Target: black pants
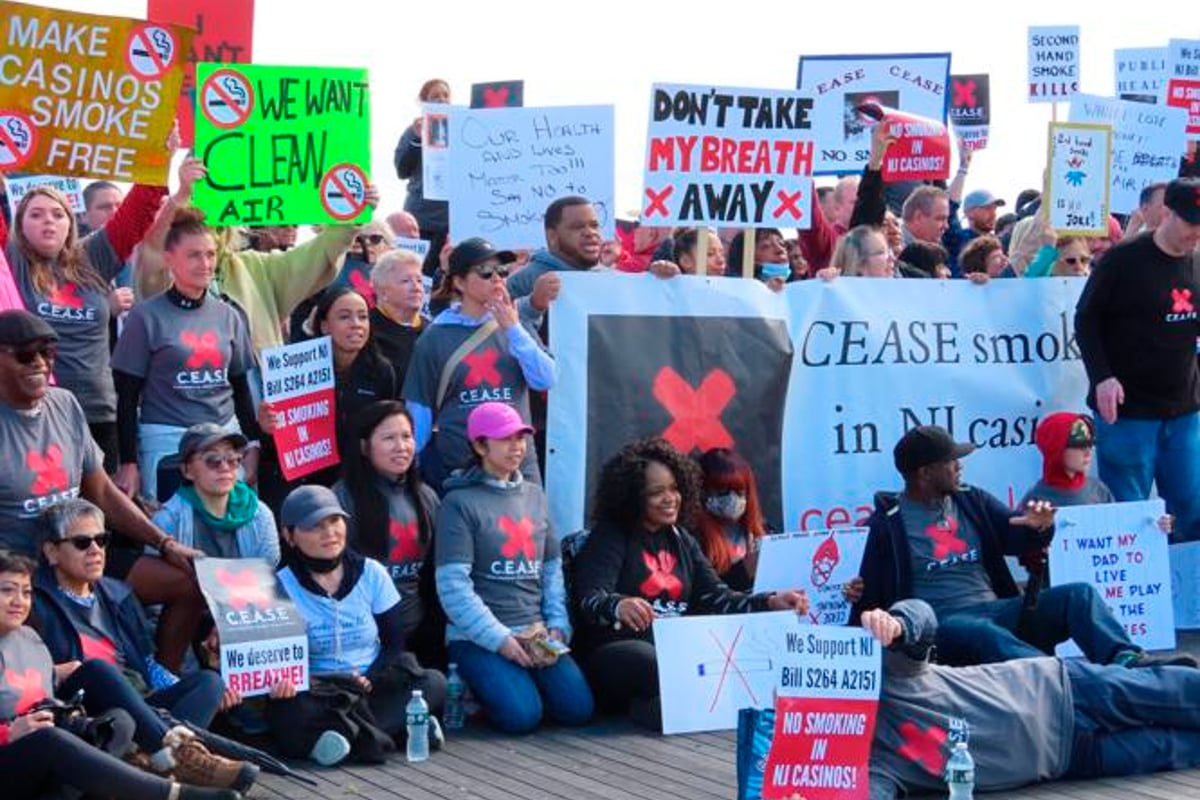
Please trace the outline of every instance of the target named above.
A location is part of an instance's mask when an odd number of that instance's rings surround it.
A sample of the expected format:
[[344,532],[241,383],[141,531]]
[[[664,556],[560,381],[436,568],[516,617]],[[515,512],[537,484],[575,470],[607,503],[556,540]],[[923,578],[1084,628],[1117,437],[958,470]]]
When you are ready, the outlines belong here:
[[423,265],[423,274],[431,277],[436,275],[440,267],[440,253],[446,242],[449,230],[442,228],[435,228],[422,226],[421,236],[431,244]]
[[639,638],[606,643],[594,649],[583,661],[582,665],[600,707],[609,711],[624,711],[634,699],[651,700],[659,695],[659,686],[655,648],[653,643]]
[[88,425],[91,435],[104,454],[104,461],[103,466],[106,473],[111,476],[115,474],[119,463],[119,452],[116,420],[111,422],[89,422]]
[[136,726],[134,740],[142,750],[152,754],[162,747],[162,742],[167,732],[167,725],[133,688],[115,666],[99,660],[93,659],[85,662],[60,684],[55,693],[62,699],[69,700],[80,690],[84,691],[83,705],[90,716],[95,716],[110,709],[117,708],[124,710],[132,717]]
[[31,800],[63,787],[71,787],[90,796],[119,797],[125,800],[164,800],[168,797],[171,785],[168,780],[147,773],[125,763],[63,730],[46,727],[0,747],[0,775],[4,776],[4,797],[10,800]]

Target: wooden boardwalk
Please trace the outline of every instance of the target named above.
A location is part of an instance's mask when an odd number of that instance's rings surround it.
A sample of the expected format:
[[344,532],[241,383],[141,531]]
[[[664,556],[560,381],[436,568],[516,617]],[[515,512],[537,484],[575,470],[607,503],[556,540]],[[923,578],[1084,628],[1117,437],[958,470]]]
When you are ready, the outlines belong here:
[[[736,796],[733,734],[728,732],[666,737],[648,734],[623,721],[605,720],[580,730],[547,727],[528,737],[506,737],[476,725],[449,740],[445,750],[433,754],[428,762],[409,765],[401,753],[382,766],[324,770],[297,765],[300,770],[320,783],[315,788],[290,780],[265,775],[249,796],[262,800],[317,800],[321,798],[364,798],[370,800],[563,800],[732,800]],[[1200,769],[1120,779],[1072,783],[1055,783],[989,796],[1031,800],[1183,800],[1200,797]]]

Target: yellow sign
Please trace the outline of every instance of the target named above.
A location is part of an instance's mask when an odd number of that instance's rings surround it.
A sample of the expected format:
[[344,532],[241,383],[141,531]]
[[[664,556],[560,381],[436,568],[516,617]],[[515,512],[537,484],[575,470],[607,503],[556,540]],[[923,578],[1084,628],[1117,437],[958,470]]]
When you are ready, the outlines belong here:
[[169,162],[166,141],[172,127],[192,31],[184,27],[122,18],[66,12],[12,2],[0,3],[0,172],[20,171],[166,185]]

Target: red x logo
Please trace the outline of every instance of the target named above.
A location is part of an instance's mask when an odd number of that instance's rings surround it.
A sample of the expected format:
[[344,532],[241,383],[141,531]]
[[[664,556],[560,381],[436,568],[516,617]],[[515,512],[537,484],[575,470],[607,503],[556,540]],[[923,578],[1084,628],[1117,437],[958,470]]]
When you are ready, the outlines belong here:
[[947,518],[946,520],[932,523],[926,529],[926,533],[934,543],[933,556],[935,560],[941,560],[952,554],[962,554],[967,552],[968,548],[967,543],[957,536],[959,526],[956,518]]
[[1171,292],[1173,313],[1190,313],[1194,312],[1194,307],[1191,301],[1192,293],[1191,289],[1172,289]]
[[944,769],[947,757],[942,747],[948,738],[946,731],[934,725],[925,731],[910,720],[901,724],[899,731],[904,740],[897,752],[908,760],[921,766],[932,775],[941,775]]
[[536,544],[533,538],[534,523],[532,519],[524,517],[519,520],[514,520],[507,516],[501,516],[498,522],[499,529],[505,534],[506,540],[499,550],[504,558],[513,559],[522,554],[526,560],[533,561],[536,555]]
[[20,673],[6,669],[3,676],[4,682],[9,690],[19,694],[14,711],[18,716],[40,701],[46,698],[45,683],[40,672],[31,667]]
[[349,271],[348,279],[350,284],[367,302],[369,307],[375,307],[375,291],[372,283],[363,272],[356,270]]
[[792,194],[784,190],[778,190],[777,195],[780,202],[773,214],[773,218],[779,219],[785,212],[790,213],[795,220],[799,220],[803,218],[803,211],[799,208],[798,204],[803,195],[803,190],[798,190]]
[[93,637],[81,632],[80,639],[81,648],[84,660],[97,659],[113,665],[118,665],[116,645],[106,637]]
[[977,86],[976,81],[972,80],[962,81],[956,81],[953,82],[954,97],[951,105],[958,107],[975,108],[977,104],[975,93]]
[[639,589],[643,596],[652,598],[665,593],[670,600],[677,600],[682,596],[683,587],[681,579],[673,573],[677,564],[677,559],[673,553],[662,549],[656,553],[643,552],[643,562],[651,574],[640,584]]
[[394,564],[400,564],[420,560],[422,556],[422,550],[419,538],[419,526],[417,520],[406,523],[401,523],[394,521],[389,521],[388,527],[391,544],[389,552],[389,561]]
[[223,364],[223,360],[216,333],[210,330],[199,334],[189,331],[185,331],[180,334],[180,339],[184,346],[190,349],[192,353],[185,362],[185,366],[190,369],[197,369],[207,365],[214,369],[220,369]]
[[660,213],[666,219],[669,215],[665,202],[674,191],[674,186],[668,186],[660,192],[657,192],[648,186],[645,190],[645,194],[650,202],[643,214],[644,217],[648,219],[656,213]]
[[62,451],[58,445],[50,445],[44,456],[36,451],[27,452],[25,461],[27,468],[35,474],[35,478],[30,487],[30,494],[37,496],[45,495],[55,491],[65,491],[68,487],[68,477],[67,472],[63,465]]
[[48,301],[55,306],[79,309],[83,307],[84,303],[84,299],[78,295],[79,288],[75,283],[67,282],[60,285],[47,296]]
[[484,350],[466,355],[463,359],[468,368],[468,373],[465,378],[464,383],[467,388],[474,388],[484,383],[497,388],[501,383],[501,377],[496,365],[499,357],[499,351],[493,348],[488,348]]
[[240,610],[250,605],[254,605],[260,608],[264,608],[270,605],[272,601],[271,595],[259,582],[257,574],[252,570],[233,572],[223,569],[217,569],[216,576],[217,582],[228,591],[228,604],[235,609]]
[[672,368],[666,365],[656,375],[653,385],[653,396],[672,416],[673,420],[661,435],[684,454],[696,449],[703,451],[718,447],[733,448],[734,440],[721,421],[721,414],[737,392],[734,382],[724,370],[716,369],[709,372],[696,390]]
[[482,91],[484,108],[499,108],[508,106],[510,90],[508,86],[495,88],[484,87]]

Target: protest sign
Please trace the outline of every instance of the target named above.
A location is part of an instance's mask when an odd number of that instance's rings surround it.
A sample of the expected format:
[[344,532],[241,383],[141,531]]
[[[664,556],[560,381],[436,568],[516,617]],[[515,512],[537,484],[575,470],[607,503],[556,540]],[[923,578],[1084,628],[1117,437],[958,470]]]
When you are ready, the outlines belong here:
[[779,695],[775,705],[775,729],[763,774],[762,797],[766,800],[789,797],[798,792],[808,800],[866,800],[869,791],[868,768],[882,679],[881,659],[882,647],[871,634],[861,629],[818,625],[803,632],[787,633],[781,657]]
[[305,622],[276,579],[272,566],[262,559],[238,559],[198,558],[194,561],[197,580],[216,625],[220,643],[220,672],[225,686],[247,697],[269,694],[271,687],[285,679],[299,691],[307,690],[309,683],[308,640]]
[[880,123],[888,127],[890,135],[896,137],[896,141],[887,149],[882,162],[882,177],[885,182],[943,180],[950,176],[950,139],[946,126],[940,122],[897,111],[888,110]]
[[288,481],[339,463],[335,425],[336,419],[333,361],[331,339],[326,336],[300,343],[265,349],[262,353],[264,400],[271,404],[276,426],[273,436],[284,476]]
[[[1144,501],[1058,508],[1056,519],[1056,535],[1050,549],[1049,571],[1055,586],[1081,582],[1094,587],[1134,644],[1148,650],[1174,649],[1176,643],[1168,536],[1159,527],[1159,520],[1166,512],[1162,499]],[[1081,655],[1073,641],[1058,646],[1059,656]],[[1194,585],[1194,577],[1187,582]]]
[[1200,40],[1187,40],[1173,39],[1169,41],[1165,97],[1166,105],[1184,109],[1188,112],[1187,135],[1189,140],[1200,140]]
[[937,423],[980,448],[964,461],[966,479],[1013,505],[1041,473],[1041,459],[1032,439],[1038,417],[1053,410],[1082,410],[1088,386],[1072,324],[1082,280],[993,281],[984,293],[960,280],[937,283],[852,278],[794,283],[776,294],[757,282],[683,276],[665,282],[650,276],[567,273],[549,325],[560,376],[549,399],[547,491],[555,528],[568,531],[583,528],[600,468],[624,443],[643,436],[663,436],[687,454],[721,446],[742,452],[755,470],[766,520],[777,530],[799,531],[863,525],[873,510],[873,493],[902,486],[891,457],[894,444],[912,426]]
[[394,244],[397,249],[405,250],[419,256],[423,259],[427,257],[430,247],[430,241],[422,239],[415,239],[404,237],[395,237]]
[[188,53],[177,111],[182,145],[186,147],[193,144],[196,83],[195,66],[198,62],[230,64],[252,62],[254,0],[149,0],[147,16],[151,21],[175,23],[196,29]]
[[813,171],[815,175],[860,173],[869,160],[871,130],[876,120],[858,111],[860,107],[870,103],[945,122],[949,100],[950,53],[926,54],[805,56],[800,59],[797,85],[802,95],[814,98],[810,116],[816,149]]
[[503,81],[472,84],[470,108],[492,108],[519,107],[523,106],[523,94],[524,82],[520,80]]
[[1110,174],[1113,135],[1111,126],[1079,123],[1051,123],[1049,127],[1048,184],[1043,203],[1049,211],[1049,225],[1057,231],[1106,237],[1108,231]]
[[1194,630],[1200,628],[1200,594],[1195,591],[1196,576],[1200,574],[1200,541],[1192,541],[1169,546],[1170,556],[1172,601],[1175,624],[1178,629]]
[[370,168],[370,114],[367,72],[360,69],[242,65],[231,67],[218,64],[196,64],[197,82],[195,125],[195,152],[208,167],[207,177],[194,186],[194,204],[207,213],[210,223],[220,226],[366,222],[370,216],[366,197]]
[[708,223],[730,227],[790,227],[808,229],[812,196],[812,172],[814,151],[809,115],[813,100],[790,91],[656,84],[652,87],[641,218],[646,225],[693,225]]
[[86,210],[79,181],[75,178],[41,175],[22,175],[5,175],[8,205],[14,215],[17,207],[23,197],[32,189],[39,186],[48,186],[57,190],[66,196],[73,211],[77,214],[82,214]]
[[954,133],[962,142],[963,149],[967,152],[973,152],[987,148],[990,121],[990,79],[988,74],[951,75],[951,94],[949,112],[949,119],[954,129]]
[[578,194],[591,200],[599,216],[603,237],[613,239],[613,108],[609,106],[562,107],[476,109],[450,108],[449,138],[452,155],[449,162],[450,228],[458,239],[481,235],[499,248],[535,248],[545,246],[544,214],[547,206],[557,198]]
[[1036,103],[1051,103],[1069,99],[1079,91],[1080,63],[1080,26],[1031,26],[1028,30],[1028,101]]
[[425,199],[445,201],[449,199],[448,173],[449,153],[449,106],[442,104],[423,104],[421,121],[422,153],[422,194]]
[[179,26],[114,17],[59,11],[20,3],[0,2],[0,16],[4,46],[3,66],[5,78],[0,83],[0,172],[21,171],[166,185],[170,154],[165,146],[173,125],[176,99],[182,79],[184,55],[190,46],[191,31]]
[[1069,119],[1072,123],[1106,124],[1112,126],[1112,143],[1110,189],[1110,210],[1117,213],[1131,214],[1138,206],[1141,189],[1151,184],[1171,180],[1177,175],[1180,155],[1186,148],[1185,128],[1187,115],[1184,110],[1163,105],[1148,108],[1145,103],[1110,99],[1081,94],[1071,100]]
[[1116,96],[1122,100],[1147,104],[1157,104],[1164,92],[1167,68],[1168,48],[1161,47],[1149,48],[1122,48],[1114,50],[1114,84]]
[[811,602],[811,609],[806,618],[809,623],[824,625],[846,625],[849,619],[850,605],[842,595],[842,589],[851,578],[858,576],[867,535],[867,528],[839,528],[831,530],[798,531],[766,537],[761,542],[754,583],[754,592],[806,589]]
[[730,729],[736,727],[738,709],[745,707],[769,707],[779,683],[780,661],[788,634],[797,635],[812,628],[803,628],[796,614],[790,611],[746,614],[668,617],[657,617],[653,624],[662,711],[663,732],[667,734]]

